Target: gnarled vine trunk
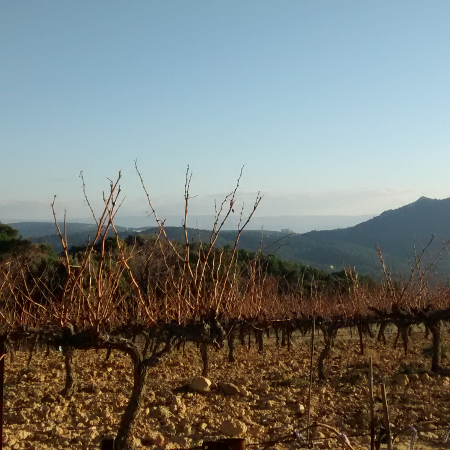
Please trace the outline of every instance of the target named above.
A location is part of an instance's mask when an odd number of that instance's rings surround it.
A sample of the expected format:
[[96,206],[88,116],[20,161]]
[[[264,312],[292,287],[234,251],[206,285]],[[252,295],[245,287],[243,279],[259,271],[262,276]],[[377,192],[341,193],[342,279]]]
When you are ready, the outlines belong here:
[[331,325],[321,325],[320,327],[322,330],[324,338],[324,347],[319,356],[318,363],[318,375],[320,380],[326,380],[325,369],[325,362],[326,358],[330,355],[334,342],[337,332],[339,328],[337,325],[329,324]]
[[258,352],[262,354],[264,351],[264,346],[263,331],[261,330],[256,330],[255,332],[258,345]]
[[440,368],[441,344],[441,321],[437,320],[428,323],[428,327],[431,331],[433,340],[432,345],[432,366],[431,370],[434,372],[439,372]]
[[205,343],[201,343],[200,346],[200,351],[203,365],[202,374],[203,377],[208,377],[209,373],[209,358],[208,353],[207,346]]
[[357,325],[359,335],[360,349],[360,354],[363,356],[365,352],[363,336],[363,326],[361,323]]
[[227,342],[229,351],[228,357],[228,361],[232,363],[235,362],[234,352],[235,348],[234,344],[235,336],[235,332],[233,328],[229,331],[227,338]]
[[137,349],[133,359],[134,361],[134,381],[131,395],[125,410],[122,416],[114,445],[115,450],[133,450],[133,433],[137,416],[141,403],[141,401],[145,393],[145,385],[148,368]]
[[73,362],[74,349],[70,347],[63,347],[64,360],[65,376],[65,387],[61,390],[60,395],[64,397],[69,397],[74,394],[75,388],[75,384],[73,366],[72,362]]
[[378,333],[377,340],[378,342],[382,341],[384,345],[385,343],[386,345],[386,340],[385,331],[387,326],[387,322],[383,322],[380,324],[380,328]]

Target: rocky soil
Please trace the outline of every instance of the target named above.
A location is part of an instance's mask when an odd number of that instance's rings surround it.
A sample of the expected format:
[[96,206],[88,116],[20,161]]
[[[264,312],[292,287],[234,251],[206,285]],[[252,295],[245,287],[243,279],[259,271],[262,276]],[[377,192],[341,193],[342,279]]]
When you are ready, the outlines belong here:
[[[292,440],[293,431],[305,428],[307,423],[309,378],[309,341],[295,335],[290,353],[285,347],[276,347],[273,339],[267,340],[264,354],[259,354],[254,344],[250,350],[239,346],[236,351],[237,363],[228,363],[226,351],[211,351],[211,371],[209,379],[201,379],[201,358],[196,346],[186,346],[185,352],[175,352],[159,367],[150,371],[147,391],[140,412],[138,430],[135,437],[136,449],[167,448],[188,448],[201,445],[202,441],[224,437],[245,437],[247,444],[279,440],[287,436],[291,442],[270,444],[271,449],[292,449],[300,447]],[[114,435],[131,390],[132,375],[130,360],[115,351],[108,362],[104,361],[106,351],[75,352],[74,364],[78,389],[73,396],[64,399],[58,393],[64,385],[64,366],[62,352],[52,351],[48,357],[44,352],[37,352],[27,368],[28,352],[16,352],[14,361],[6,360],[4,431],[4,449],[99,449],[102,436]],[[393,349],[394,334],[388,336],[388,344],[384,345],[367,338],[365,356],[359,356],[359,342],[356,334],[341,333],[326,367],[330,380],[321,384],[315,377],[312,389],[311,419],[346,433],[354,449],[370,449],[367,368],[368,356],[373,356],[377,418],[381,422],[380,382],[386,383],[392,425],[397,429],[407,429],[411,423],[419,423],[415,449],[450,448],[449,442],[443,442],[447,425],[450,421],[450,383],[448,377],[432,375],[428,370],[431,364],[424,350],[429,344],[418,329],[413,335],[410,355],[405,358],[400,347]],[[312,429],[316,448],[340,448],[329,428]],[[396,449],[409,449],[410,430],[396,442]],[[323,342],[319,339],[315,350],[321,349]],[[444,356],[449,343],[444,341],[443,350]],[[449,363],[444,357],[443,366]]]

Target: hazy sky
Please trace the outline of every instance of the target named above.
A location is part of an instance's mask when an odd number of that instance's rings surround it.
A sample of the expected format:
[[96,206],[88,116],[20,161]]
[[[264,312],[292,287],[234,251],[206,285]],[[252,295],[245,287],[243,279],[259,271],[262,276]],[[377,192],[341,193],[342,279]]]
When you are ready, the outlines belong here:
[[187,163],[192,168],[192,209],[198,213],[213,213],[213,201],[233,188],[241,166],[245,166],[238,202],[250,203],[259,189],[264,195],[259,214],[369,214],[408,204],[423,195],[434,198],[450,197],[450,2],[446,1],[210,1],[17,1],[0,2],[0,221],[51,218],[49,205],[56,193],[58,209],[67,208],[68,218],[89,215],[82,196],[79,174],[83,169],[92,203],[97,202],[113,177],[122,169],[122,189],[126,197],[122,214],[143,214],[148,209],[133,166],[136,158],[156,206],[166,213],[180,213]]

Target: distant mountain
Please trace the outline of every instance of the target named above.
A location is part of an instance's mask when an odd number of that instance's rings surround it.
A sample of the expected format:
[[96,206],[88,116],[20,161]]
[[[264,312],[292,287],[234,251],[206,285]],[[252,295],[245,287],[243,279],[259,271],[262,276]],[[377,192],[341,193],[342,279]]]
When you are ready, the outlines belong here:
[[[438,200],[422,197],[415,202],[397,209],[387,211],[372,219],[349,228],[326,231],[314,231],[293,238],[290,247],[282,249],[276,254],[280,257],[296,260],[307,259],[316,264],[332,266],[347,264],[354,266],[362,273],[374,276],[380,271],[381,265],[376,250],[378,246],[381,250],[384,258],[390,269],[397,274],[405,275],[410,273],[409,264],[410,260],[414,261],[414,246],[418,255],[434,236],[433,242],[429,247],[423,260],[424,266],[430,263],[443,248],[443,241],[450,240],[450,199]],[[439,266],[437,276],[450,277],[450,259],[445,251]]]
[[[344,265],[355,267],[360,273],[378,278],[381,276],[381,264],[377,249],[381,249],[384,260],[391,272],[404,277],[410,274],[410,261],[414,261],[415,253],[420,254],[434,236],[433,241],[423,258],[423,266],[427,267],[441,251],[445,242],[450,239],[450,199],[436,200],[422,197],[415,202],[397,209],[387,211],[378,216],[352,227],[326,231],[313,231],[303,234],[294,234],[286,237],[287,232],[264,231],[261,245],[261,231],[246,230],[242,235],[239,246],[256,252],[261,247],[267,253],[273,252],[280,258],[313,266],[329,271],[342,269]],[[444,252],[434,276],[450,278],[450,257]],[[218,245],[223,245],[234,242],[236,232],[224,230],[220,235]],[[209,233],[190,229],[189,234],[190,239],[197,240],[199,235],[204,242]],[[183,236],[180,228],[169,228],[168,233],[172,239],[182,240]]]
[[[59,237],[57,233],[57,229],[54,222],[20,222],[16,223],[9,223],[10,226],[18,231],[21,236],[25,239],[29,239],[34,243],[50,243],[58,254],[63,249]],[[86,244],[90,236],[93,236],[96,232],[98,227],[94,224],[82,223],[66,223],[66,233],[67,231],[69,245],[82,245]],[[127,228],[118,226],[120,227],[116,227],[119,232],[123,232]],[[63,224],[60,224],[61,231],[64,233],[64,228]]]
[[[275,230],[290,229],[298,233],[302,233],[314,230],[328,230],[354,226],[375,216],[373,215],[359,215],[355,216],[337,215],[309,215],[301,216],[295,215],[273,216],[254,216],[248,226],[249,230],[259,230],[263,228],[267,230]],[[130,228],[144,227],[148,228],[156,226],[156,222],[153,217],[131,216],[126,216],[122,217],[118,216],[116,220],[117,224]],[[188,227],[198,229],[211,229],[214,222],[214,215],[197,215],[193,214],[188,216]],[[166,226],[181,226],[184,220],[184,216],[178,215],[161,215],[160,219],[165,221]],[[236,230],[239,222],[239,214],[231,214],[224,227],[225,230]]]
[[[255,252],[261,248],[266,254],[275,253],[279,258],[312,266],[329,271],[343,270],[344,265],[354,267],[360,273],[377,278],[381,277],[381,265],[377,250],[377,245],[381,250],[386,264],[393,273],[405,277],[410,273],[410,261],[414,261],[414,246],[419,254],[435,235],[435,237],[423,260],[424,267],[431,262],[443,248],[443,241],[450,240],[450,199],[438,200],[422,197],[415,202],[397,209],[387,211],[371,219],[351,227],[324,231],[312,231],[302,234],[295,233],[291,234],[286,230],[276,231],[244,230],[238,246]],[[47,224],[48,229],[41,223],[12,224],[25,237],[29,237],[35,242],[50,242],[58,252],[62,249],[53,224]],[[70,245],[82,245],[86,243],[89,235],[95,231],[95,226],[86,224],[67,224]],[[209,242],[211,232],[200,228],[188,228],[189,241]],[[438,277],[450,278],[450,258],[445,251],[434,275]],[[122,238],[132,234],[155,234],[157,228],[133,228],[117,227]],[[216,245],[222,246],[235,243],[236,230],[222,230]],[[170,239],[183,241],[185,237],[181,226],[164,226]],[[46,235],[36,236],[44,230]],[[292,228],[287,224],[286,228]]]
[[338,230],[324,231],[307,233],[308,238],[318,242],[344,242],[373,248],[375,244],[379,245],[382,251],[397,257],[412,257],[414,244],[419,249],[428,244],[433,234],[435,238],[431,249],[442,248],[442,240],[450,239],[450,198],[441,200],[422,197],[415,202],[394,210],[389,210],[374,218],[350,228]]
[[[330,229],[342,226],[348,226],[356,224],[372,216],[280,216],[254,217],[248,226],[248,230],[257,230],[258,241],[262,229],[288,229],[297,232],[303,232],[315,229]],[[20,235],[26,239],[30,239],[35,243],[49,242],[57,252],[63,251],[54,222],[17,222],[8,224],[19,231]],[[117,217],[117,230],[123,235],[138,233],[156,227],[156,222],[153,217],[129,216]],[[88,217],[76,222],[66,223],[69,245],[79,246],[85,244],[90,236],[96,232],[96,225],[90,222]],[[194,215],[188,217],[188,223],[194,235],[198,234],[197,230],[203,230],[202,236],[210,235],[205,230],[211,229],[214,223],[214,215]],[[185,217],[180,216],[162,216],[160,220],[165,220],[166,229],[180,227]],[[228,218],[224,231],[237,229],[239,222],[239,215],[235,214]],[[231,238],[227,238],[219,240],[229,242]],[[185,239],[182,233],[180,238]]]
[[[49,235],[53,235],[57,234],[57,229],[54,222],[20,222],[16,223],[9,223],[10,226],[18,230],[20,235],[24,238],[28,239],[32,238],[36,238]],[[80,232],[89,232],[94,229],[95,225],[91,224],[83,223],[66,223],[66,229],[69,234]],[[61,223],[61,230],[63,226]]]

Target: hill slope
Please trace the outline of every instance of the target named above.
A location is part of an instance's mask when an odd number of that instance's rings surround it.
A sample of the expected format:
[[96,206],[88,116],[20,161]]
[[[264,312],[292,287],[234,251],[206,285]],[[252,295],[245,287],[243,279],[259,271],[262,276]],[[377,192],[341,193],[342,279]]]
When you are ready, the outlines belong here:
[[[423,261],[425,268],[443,248],[443,241],[450,240],[450,199],[436,200],[422,197],[415,202],[394,210],[387,211],[376,217],[352,227],[326,231],[314,231],[300,235],[296,234],[285,237],[283,233],[271,231],[264,231],[261,248],[265,248],[279,239],[283,238],[278,244],[270,246],[264,253],[275,252],[280,258],[314,266],[327,270],[339,270],[345,265],[355,266],[360,273],[380,278],[381,265],[377,250],[378,246],[381,250],[385,261],[389,269],[396,274],[404,276],[410,273],[410,261],[414,260],[414,246],[418,255],[434,236],[434,238],[425,255]],[[255,251],[259,249],[261,241],[261,231],[244,231],[238,247]],[[441,259],[436,276],[450,277],[450,261],[446,252]],[[234,241],[237,232],[229,231],[222,231],[217,245],[224,245]],[[205,231],[189,230],[190,239],[206,241],[209,234]],[[171,239],[182,240],[183,236],[180,228],[175,227],[166,229]],[[146,232],[154,232],[153,229]]]
[[383,251],[398,257],[412,256],[414,243],[419,248],[428,244],[433,234],[437,238],[435,243],[440,249],[442,240],[450,239],[450,198],[442,200],[435,200],[422,197],[415,202],[394,210],[389,210],[374,218],[350,228],[306,233],[308,237],[316,242],[324,242],[329,241],[350,243],[367,247],[373,247],[377,243]]
[[[50,243],[56,252],[58,253],[62,251],[62,246],[54,222],[19,222],[8,224],[13,228],[18,230],[19,235],[25,239],[29,239],[34,243],[40,244],[43,243]],[[94,235],[97,230],[97,226],[94,224],[82,223],[66,223],[66,230],[67,232],[69,245],[84,245],[88,241],[89,237]],[[128,229],[127,228],[118,226],[117,229],[120,233]],[[63,232],[63,225],[60,224],[61,231]]]
[[[320,268],[329,271],[341,270],[345,264],[354,267],[361,273],[377,278],[381,277],[381,265],[377,252],[377,245],[381,249],[385,262],[391,271],[402,276],[409,275],[410,260],[414,260],[414,245],[419,254],[435,235],[424,259],[424,266],[430,263],[443,248],[443,241],[450,240],[450,199],[436,200],[422,197],[415,202],[397,209],[387,211],[378,216],[352,227],[326,231],[314,231],[303,234],[294,234],[287,236],[279,231],[262,231],[245,230],[241,237],[238,247],[254,251],[263,250],[265,254],[274,253],[280,258]],[[31,223],[12,225],[25,237],[29,237],[35,242],[50,242],[57,251],[61,251],[61,246],[54,227],[52,234],[42,223]],[[84,245],[95,229],[95,225],[81,224],[67,224],[70,245]],[[209,242],[211,232],[206,230],[188,229],[189,241]],[[450,259],[445,251],[435,276],[446,278],[450,277]],[[132,229],[117,227],[122,238],[132,234],[154,234],[157,230],[153,228]],[[216,244],[222,246],[235,243],[236,231],[223,230]],[[170,239],[184,241],[184,233],[182,227],[164,227]],[[36,236],[45,229],[45,235]],[[55,226],[47,223],[47,227]]]

